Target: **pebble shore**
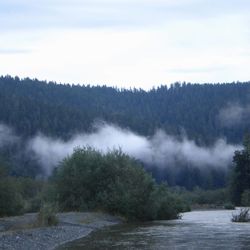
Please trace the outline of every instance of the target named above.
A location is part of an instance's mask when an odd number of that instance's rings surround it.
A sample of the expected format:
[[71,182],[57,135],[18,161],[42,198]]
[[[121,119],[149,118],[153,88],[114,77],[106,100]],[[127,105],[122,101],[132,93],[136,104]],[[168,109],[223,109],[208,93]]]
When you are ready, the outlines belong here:
[[[9,250],[47,250],[54,249],[63,244],[86,236],[93,231],[104,227],[113,225],[117,224],[122,221],[117,218],[106,214],[98,213],[78,213],[73,212],[69,213],[64,213],[58,214],[59,224],[56,226],[39,228],[19,229],[25,226],[24,224],[28,222],[26,217],[24,215],[21,220],[20,217],[13,217],[17,219],[10,218],[0,219],[0,228],[2,229],[0,232],[0,249]],[[29,216],[29,222],[34,216]]]

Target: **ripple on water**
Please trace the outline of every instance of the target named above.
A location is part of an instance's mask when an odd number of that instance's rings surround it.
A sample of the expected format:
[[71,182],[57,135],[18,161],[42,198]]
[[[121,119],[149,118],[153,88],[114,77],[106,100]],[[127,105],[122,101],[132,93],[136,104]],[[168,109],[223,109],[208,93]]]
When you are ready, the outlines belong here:
[[250,223],[231,223],[232,211],[224,210],[215,210],[213,211],[196,211],[185,213],[184,212],[182,220],[166,221],[157,221],[150,223],[127,225],[119,225],[97,231],[84,238],[68,244],[60,248],[61,249],[75,250],[86,249],[93,250],[97,249],[126,250],[143,249],[152,250],[171,249],[175,250],[198,249],[211,249],[215,250],[228,249],[246,249],[250,249]]

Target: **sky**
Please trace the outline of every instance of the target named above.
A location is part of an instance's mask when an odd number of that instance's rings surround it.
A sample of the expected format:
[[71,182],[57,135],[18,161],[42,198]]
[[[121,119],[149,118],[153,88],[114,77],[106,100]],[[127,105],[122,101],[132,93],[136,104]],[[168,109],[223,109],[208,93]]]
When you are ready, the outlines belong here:
[[210,83],[240,81],[250,81],[250,0],[244,0],[41,0],[0,0],[0,75],[7,75],[35,78],[73,84],[107,85],[122,88],[133,87],[147,89],[164,84],[168,85],[175,82]]

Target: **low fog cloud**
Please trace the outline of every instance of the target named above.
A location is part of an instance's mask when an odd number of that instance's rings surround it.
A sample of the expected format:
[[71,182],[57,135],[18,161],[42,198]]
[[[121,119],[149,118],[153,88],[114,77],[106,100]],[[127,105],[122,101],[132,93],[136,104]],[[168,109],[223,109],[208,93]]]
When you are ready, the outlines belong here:
[[226,167],[232,162],[232,158],[234,151],[241,148],[241,146],[227,144],[225,140],[219,139],[212,147],[200,147],[195,142],[184,137],[180,140],[172,136],[168,135],[164,132],[160,130],[156,132],[154,136],[147,138],[134,133],[129,130],[120,128],[113,125],[104,124],[96,126],[96,130],[92,133],[88,134],[80,134],[73,137],[67,141],[49,138],[43,135],[38,135],[28,142],[28,149],[34,153],[48,174],[49,174],[54,166],[65,157],[73,153],[74,148],[78,147],[89,146],[99,150],[104,153],[115,148],[120,148],[126,153],[146,163],[155,165],[159,167],[169,167],[173,166],[179,162],[184,162],[200,168],[205,167]]
[[220,121],[222,126],[227,127],[231,127],[241,125],[241,124],[249,122],[250,114],[250,105],[244,106],[237,103],[233,103],[235,104],[230,104],[220,110],[219,115],[219,121]]
[[73,136],[69,141],[63,141],[59,139],[55,139],[49,138],[43,135],[38,135],[28,142],[28,149],[34,153],[37,157],[42,166],[46,168],[47,172],[49,173],[51,168],[59,162],[65,157],[71,155],[73,152],[74,148],[78,147],[89,146],[101,151],[101,152],[105,153],[110,150],[120,148],[125,152],[132,156],[142,160],[144,157],[148,157],[151,153],[150,144],[148,140],[144,137],[135,134],[128,130],[122,129],[118,127],[111,125],[104,124],[95,126],[95,132],[88,134],[80,134]]
[[162,131],[158,131],[154,136],[150,142],[153,146],[152,147],[153,151],[152,152],[153,161],[159,165],[170,164],[168,165],[173,165],[177,162],[183,162],[188,163],[196,167],[203,167],[207,166],[216,167],[225,167],[231,163],[233,154],[234,154],[235,150],[242,148],[238,145],[233,145],[227,144],[225,140],[221,139],[217,140],[213,146],[207,147],[203,147],[199,146],[192,140],[190,140],[185,137],[180,140],[178,140],[174,137],[166,134]]
[[0,148],[9,144],[11,144],[15,143],[19,140],[18,136],[16,136],[12,130],[12,129],[5,125],[1,124],[0,125]]
[[[110,150],[121,148],[124,152],[137,159],[145,163],[154,165],[161,168],[172,167],[179,163],[186,163],[198,168],[209,167],[215,167],[226,168],[232,161],[232,157],[235,150],[241,149],[241,145],[230,145],[224,140],[220,139],[216,141],[214,145],[207,147],[198,146],[193,140],[189,140],[186,136],[180,139],[167,134],[163,131],[159,130],[151,137],[147,137],[141,136],[127,129],[123,129],[117,126],[104,123],[100,123],[94,126],[93,132],[88,134],[84,133],[73,136],[70,140],[65,141],[48,137],[44,135],[40,134],[27,141],[24,147],[25,151],[29,152],[32,158],[36,158],[45,171],[48,176],[56,165],[67,156],[71,155],[76,147],[90,146],[104,153]],[[4,125],[0,124],[0,147],[10,144],[17,143],[20,139],[10,128]]]

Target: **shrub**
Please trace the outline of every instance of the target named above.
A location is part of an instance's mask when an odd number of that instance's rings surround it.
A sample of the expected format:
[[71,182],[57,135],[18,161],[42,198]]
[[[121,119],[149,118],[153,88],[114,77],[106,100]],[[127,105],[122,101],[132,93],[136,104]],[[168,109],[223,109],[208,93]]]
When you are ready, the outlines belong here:
[[18,190],[18,191],[23,198],[24,200],[24,212],[37,212],[40,210],[42,202],[42,197],[41,193],[44,185],[45,183],[44,181],[36,180],[30,178],[24,177],[19,177],[15,180]]
[[187,204],[192,205],[197,205],[201,206],[206,205],[223,206],[225,204],[230,204],[230,199],[228,190],[224,188],[224,189],[209,190],[205,190],[198,188],[196,188],[192,191],[188,191],[182,188],[172,188],[173,191],[181,196],[183,200],[185,200]]
[[0,178],[0,217],[5,216],[10,216],[22,214],[24,206],[24,202],[21,195],[18,190],[16,186],[15,179],[10,177],[6,177],[4,178]]
[[156,185],[154,190],[151,194],[150,200],[149,201],[149,205],[147,209],[148,213],[148,217],[152,220],[161,220],[172,219],[176,219],[180,218],[179,212],[189,211],[188,207],[176,194],[170,193],[168,189],[166,184],[162,184],[160,185]]
[[77,210],[101,209],[114,214],[122,215],[129,220],[169,219],[176,218],[181,206],[179,204],[180,202],[168,193],[166,187],[158,187],[153,179],[136,160],[118,150],[111,151],[104,155],[97,151],[90,148],[77,148],[71,157],[66,158],[58,167],[54,174],[53,179],[55,183],[59,208],[64,211]]
[[239,214],[233,214],[232,217],[232,222],[249,222],[250,220],[249,209],[247,208],[243,208],[241,209]]
[[16,178],[16,184],[20,193],[21,193],[22,197],[26,200],[35,198],[41,191],[44,184],[44,183],[45,182],[41,181],[26,177],[20,177]]
[[54,226],[58,224],[58,220],[56,216],[56,212],[57,210],[53,205],[49,204],[44,204],[40,210],[37,216],[37,222],[36,220],[35,226]]
[[241,205],[244,206],[250,206],[250,190],[248,189],[247,189],[242,193],[241,198]]
[[26,201],[25,212],[28,213],[38,212],[41,208],[42,204],[43,200],[42,202],[41,196],[39,193],[37,196],[33,198]]

